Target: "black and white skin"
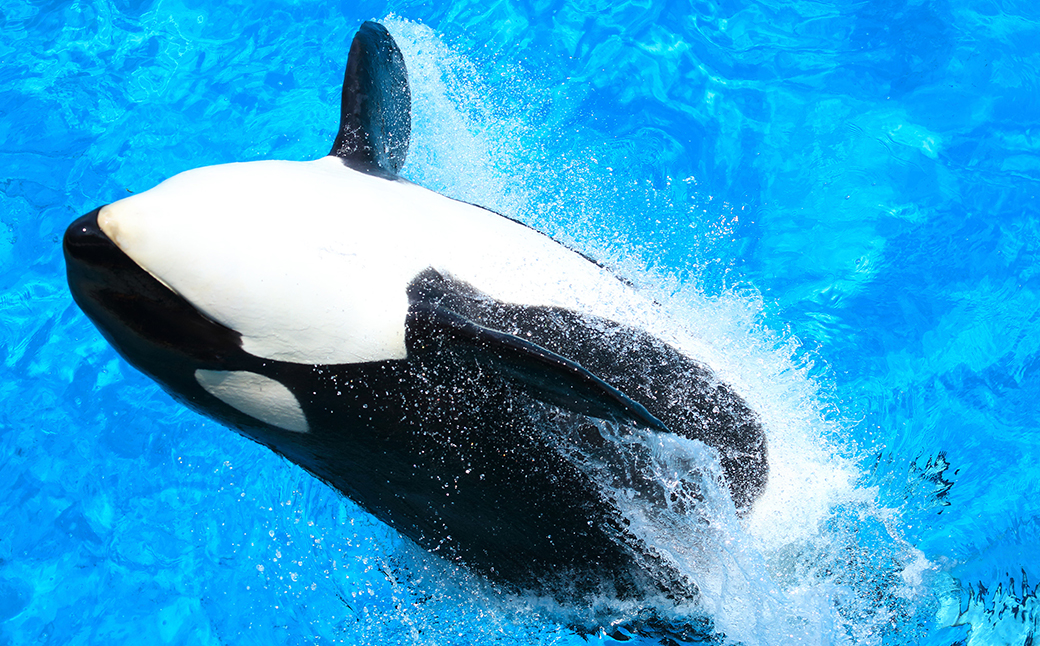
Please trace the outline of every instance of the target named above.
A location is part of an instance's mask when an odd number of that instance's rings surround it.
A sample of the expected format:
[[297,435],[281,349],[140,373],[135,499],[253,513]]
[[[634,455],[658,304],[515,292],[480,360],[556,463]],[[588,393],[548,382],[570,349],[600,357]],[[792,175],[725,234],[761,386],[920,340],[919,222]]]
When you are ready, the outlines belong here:
[[211,166],[180,173],[149,190],[98,208],[73,222],[63,237],[69,287],[77,304],[123,357],[180,401],[296,463],[425,549],[480,573],[509,591],[531,591],[564,599],[603,593],[629,598],[661,593],[680,599],[697,594],[695,588],[630,531],[603,474],[648,498],[659,495],[626,437],[671,434],[701,442],[717,455],[719,473],[738,515],[747,515],[768,480],[766,441],[759,420],[740,397],[710,370],[656,332],[660,308],[602,266],[527,226],[493,212],[434,193],[399,177],[410,139],[410,96],[403,56],[385,27],[372,22],[362,25],[351,46],[343,87],[341,124],[331,154],[313,161],[261,161]]

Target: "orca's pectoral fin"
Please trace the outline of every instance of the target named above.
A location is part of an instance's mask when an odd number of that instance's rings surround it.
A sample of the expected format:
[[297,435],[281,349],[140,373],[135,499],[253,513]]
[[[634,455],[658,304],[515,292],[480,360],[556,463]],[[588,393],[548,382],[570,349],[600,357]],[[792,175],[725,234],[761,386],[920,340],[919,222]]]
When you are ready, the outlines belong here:
[[517,336],[485,327],[433,301],[412,302],[408,315],[406,341],[409,353],[447,352],[473,359],[480,365],[492,368],[512,381],[523,386],[536,398],[566,410],[592,417],[667,431],[666,427],[643,406],[573,361]]
[[355,169],[370,173],[396,175],[404,163],[409,145],[411,122],[411,99],[404,59],[396,43],[384,26],[374,22],[365,22],[355,36],[350,49],[342,90],[341,117],[339,130],[330,154],[338,157]]

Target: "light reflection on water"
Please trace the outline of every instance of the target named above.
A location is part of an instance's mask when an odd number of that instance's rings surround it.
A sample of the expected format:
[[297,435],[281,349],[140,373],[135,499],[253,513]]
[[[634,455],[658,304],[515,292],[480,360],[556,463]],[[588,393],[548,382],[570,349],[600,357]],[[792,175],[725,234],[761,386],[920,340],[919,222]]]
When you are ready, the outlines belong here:
[[72,217],[194,166],[259,158],[309,159],[328,151],[349,38],[361,20],[384,15],[409,59],[417,96],[415,141],[405,174],[420,183],[516,216],[609,263],[665,304],[686,342],[753,403],[769,429],[775,467],[768,494],[747,525],[719,524],[725,556],[703,585],[717,627],[748,643],[904,643],[1025,643],[1035,624],[1037,488],[1038,242],[1035,9],[891,1],[863,6],[805,3],[621,3],[595,9],[573,5],[369,3],[353,10],[310,3],[211,7],[99,1],[5,4],[0,40],[5,80],[0,127],[7,178],[0,185],[2,408],[0,420],[0,510],[14,530],[0,539],[0,634],[15,643],[51,640],[294,643],[301,634],[317,642],[388,643],[581,643],[551,611],[529,600],[511,599],[423,554],[293,467],[174,404],[116,357],[67,297],[57,240]]

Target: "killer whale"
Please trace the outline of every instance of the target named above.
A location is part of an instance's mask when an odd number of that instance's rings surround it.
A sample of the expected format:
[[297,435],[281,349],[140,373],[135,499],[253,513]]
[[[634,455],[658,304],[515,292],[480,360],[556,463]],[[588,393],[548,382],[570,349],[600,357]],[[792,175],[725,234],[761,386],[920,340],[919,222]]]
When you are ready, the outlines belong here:
[[[567,598],[606,591],[626,598],[661,591],[678,598],[696,595],[695,588],[628,530],[625,519],[588,464],[615,464],[640,458],[618,438],[628,433],[671,433],[701,441],[716,452],[737,512],[746,513],[764,488],[769,473],[764,432],[753,410],[709,369],[651,331],[658,309],[608,270],[519,222],[424,189],[399,177],[410,139],[410,95],[403,56],[385,27],[365,22],[352,43],[344,77],[340,125],[329,155],[311,162],[266,161],[221,165],[183,172],[146,191],[93,210],[69,225],[63,241],[70,292],[78,305],[121,355],[184,404],[272,449],[338,490],[424,548],[475,570],[504,586]],[[653,487],[635,467],[624,474],[630,486],[649,492]]]

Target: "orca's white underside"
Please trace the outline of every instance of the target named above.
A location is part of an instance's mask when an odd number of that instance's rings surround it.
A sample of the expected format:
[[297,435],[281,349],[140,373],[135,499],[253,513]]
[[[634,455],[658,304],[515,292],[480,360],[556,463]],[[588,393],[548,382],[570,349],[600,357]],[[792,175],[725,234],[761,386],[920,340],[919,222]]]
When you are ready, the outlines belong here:
[[257,357],[306,364],[346,364],[405,358],[405,319],[408,311],[407,284],[429,267],[470,285],[502,303],[559,307],[624,323],[645,319],[649,303],[609,272],[533,229],[481,208],[451,199],[401,179],[391,180],[351,169],[334,156],[308,162],[262,161],[213,166],[183,172],[146,191],[101,208],[98,225],[113,242],[136,263],[207,316],[242,335],[244,349]]

